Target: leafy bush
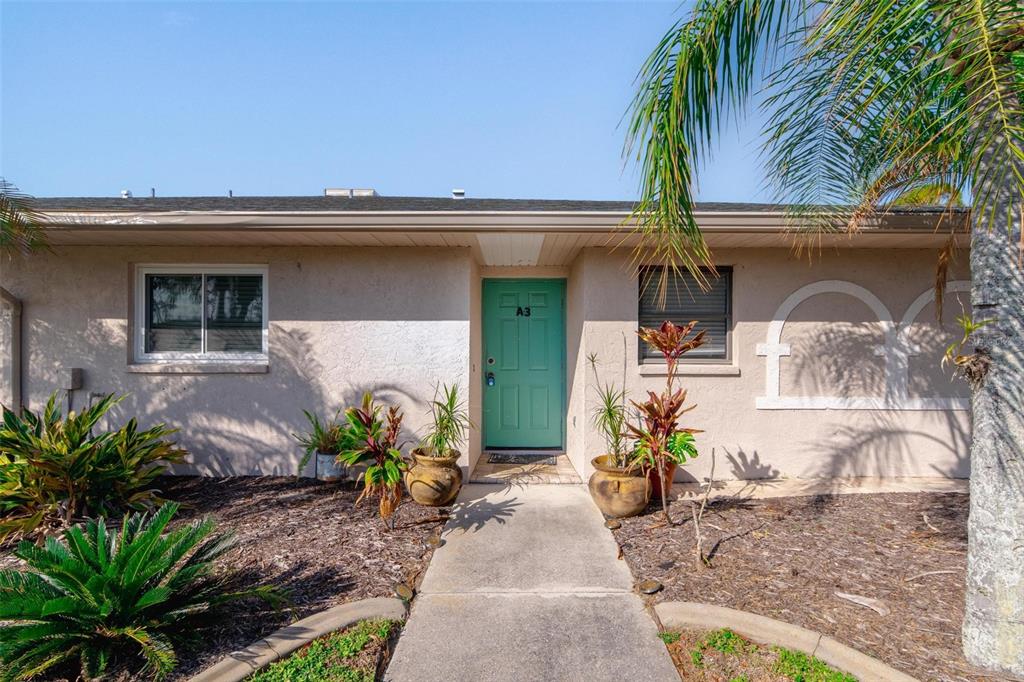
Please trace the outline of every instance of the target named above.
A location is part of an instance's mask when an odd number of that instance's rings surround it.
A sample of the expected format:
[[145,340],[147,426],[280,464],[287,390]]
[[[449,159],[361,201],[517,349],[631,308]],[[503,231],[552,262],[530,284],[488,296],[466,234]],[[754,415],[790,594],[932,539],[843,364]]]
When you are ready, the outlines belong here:
[[331,419],[320,420],[319,416],[308,411],[302,410],[310,425],[308,432],[292,435],[302,447],[304,453],[298,468],[298,474],[305,468],[314,452],[332,455],[338,455],[345,446],[347,434],[347,427],[339,422],[338,415]]
[[365,464],[367,468],[364,477],[364,489],[357,502],[369,497],[378,497],[380,517],[390,526],[389,522],[401,502],[402,492],[401,484],[402,472],[408,467],[397,445],[402,419],[402,415],[397,407],[391,405],[385,418],[380,417],[383,407],[375,403],[371,394],[365,393],[360,407],[349,408],[345,414],[349,424],[351,441],[348,448],[340,453],[339,460],[350,466]]
[[177,664],[176,647],[196,641],[226,602],[256,596],[277,604],[282,596],[275,588],[266,586],[239,591],[229,591],[230,576],[212,574],[214,562],[233,545],[229,535],[215,535],[212,520],[199,520],[164,533],[179,505],[169,502],[154,514],[134,513],[125,517],[119,532],[109,533],[102,518],[64,531],[63,542],[51,536],[41,548],[24,540],[14,553],[28,564],[29,571],[0,570],[0,671],[4,680],[26,680],[62,664],[78,659],[84,679],[95,678],[111,667],[130,665],[141,657],[143,674],[160,680]]
[[0,543],[66,526],[83,517],[117,513],[123,510],[146,510],[164,502],[152,486],[157,477],[166,471],[168,464],[182,461],[187,453],[165,438],[175,432],[161,424],[147,430],[140,430],[135,418],[117,430],[92,434],[97,423],[122,399],[109,395],[77,414],[73,412],[63,419],[54,394],[40,416],[26,409],[20,417],[4,407],[0,436]]
[[316,640],[289,657],[272,665],[248,678],[247,682],[373,682],[376,678],[376,667],[378,656],[371,657],[364,654],[367,647],[383,645],[399,625],[399,621],[377,620],[361,622],[341,632],[336,632]]

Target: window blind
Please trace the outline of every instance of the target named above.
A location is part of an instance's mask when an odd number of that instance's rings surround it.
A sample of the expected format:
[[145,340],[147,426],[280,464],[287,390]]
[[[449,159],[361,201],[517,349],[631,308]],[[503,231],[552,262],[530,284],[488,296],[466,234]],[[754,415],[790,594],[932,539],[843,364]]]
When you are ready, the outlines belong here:
[[[664,292],[659,291],[664,270],[662,266],[642,268],[640,272],[639,325],[645,327],[658,327],[663,321],[668,320],[681,325],[697,319],[695,331],[706,330],[706,341],[703,346],[686,354],[683,359],[728,359],[728,336],[731,329],[731,309],[732,269],[724,267],[718,268],[718,278],[709,277],[711,288],[704,292],[692,275],[686,271],[668,273]],[[645,343],[640,342],[640,358],[642,362],[660,359],[662,354]]]

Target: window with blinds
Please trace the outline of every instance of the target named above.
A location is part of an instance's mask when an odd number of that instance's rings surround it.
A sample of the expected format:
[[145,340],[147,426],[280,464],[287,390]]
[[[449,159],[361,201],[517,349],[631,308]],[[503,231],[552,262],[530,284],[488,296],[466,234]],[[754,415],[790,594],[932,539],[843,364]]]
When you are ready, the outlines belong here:
[[[727,360],[730,356],[730,337],[732,325],[732,269],[728,267],[717,267],[718,278],[709,277],[711,288],[704,292],[692,275],[685,271],[675,272],[654,266],[642,268],[639,274],[639,326],[656,327],[666,320],[679,324],[686,324],[694,320],[699,321],[694,330],[706,330],[706,343],[701,347],[686,354],[682,361],[703,360]],[[641,363],[657,362],[662,359],[661,353],[641,341],[639,351]],[[661,281],[667,275],[665,290],[660,292]]]
[[137,358],[143,360],[249,360],[265,356],[267,323],[265,310],[266,282],[266,268],[262,266],[211,266],[207,269],[194,266],[154,266],[138,268],[137,295]]

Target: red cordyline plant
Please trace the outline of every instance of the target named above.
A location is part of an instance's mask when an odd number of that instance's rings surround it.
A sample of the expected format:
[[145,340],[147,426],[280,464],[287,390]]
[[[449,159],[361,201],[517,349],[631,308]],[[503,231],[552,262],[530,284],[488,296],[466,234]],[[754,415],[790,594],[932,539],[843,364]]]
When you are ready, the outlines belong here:
[[677,459],[674,450],[680,450],[677,440],[681,434],[698,434],[699,430],[679,426],[680,417],[697,406],[684,407],[687,394],[686,390],[673,388],[680,356],[705,344],[706,331],[702,330],[690,337],[697,321],[680,326],[666,320],[658,329],[641,327],[637,334],[642,341],[648,343],[662,354],[666,362],[666,387],[660,395],[648,390],[648,399],[642,403],[631,401],[637,412],[640,422],[627,424],[630,433],[637,438],[637,447],[633,465],[639,464],[642,469],[656,468],[663,488],[661,499],[666,522],[671,523],[664,489],[667,485],[666,468],[668,461]]
[[368,465],[364,477],[364,487],[357,503],[368,497],[378,497],[380,516],[388,527],[394,529],[393,516],[402,499],[402,473],[407,467],[397,444],[401,426],[402,416],[397,406],[389,406],[385,419],[381,418],[382,406],[375,404],[371,393],[365,393],[361,406],[349,408],[345,414],[350,427],[348,435],[347,448],[340,453],[338,459],[351,466],[362,464]]

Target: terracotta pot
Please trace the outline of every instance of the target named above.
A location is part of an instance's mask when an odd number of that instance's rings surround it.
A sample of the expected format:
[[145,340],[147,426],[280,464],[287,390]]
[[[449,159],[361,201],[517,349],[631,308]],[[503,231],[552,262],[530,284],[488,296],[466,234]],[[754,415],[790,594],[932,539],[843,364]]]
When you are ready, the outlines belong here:
[[463,477],[461,469],[457,464],[460,452],[453,450],[443,457],[433,457],[418,448],[411,453],[415,464],[405,473],[405,483],[410,496],[419,504],[432,507],[445,506],[453,502],[461,488]]
[[[652,467],[648,472],[647,476],[652,488],[652,498],[660,500],[662,495],[662,485],[659,471],[657,467]],[[674,462],[668,461],[663,464],[666,475],[665,495],[671,492],[674,475],[678,465]]]
[[650,500],[652,489],[647,479],[639,469],[630,470],[614,466],[610,455],[602,455],[592,460],[592,464],[596,470],[589,479],[589,490],[596,504],[606,516],[620,518],[637,515],[642,512]]

